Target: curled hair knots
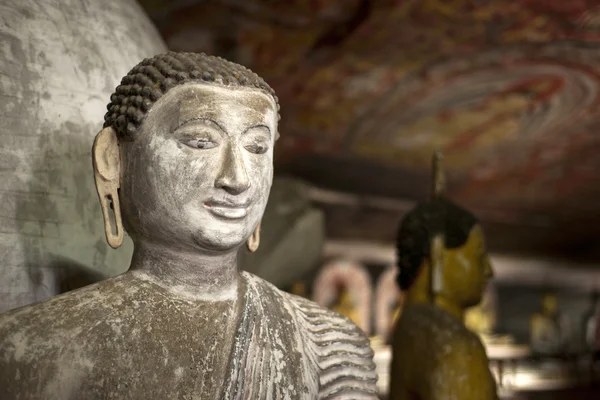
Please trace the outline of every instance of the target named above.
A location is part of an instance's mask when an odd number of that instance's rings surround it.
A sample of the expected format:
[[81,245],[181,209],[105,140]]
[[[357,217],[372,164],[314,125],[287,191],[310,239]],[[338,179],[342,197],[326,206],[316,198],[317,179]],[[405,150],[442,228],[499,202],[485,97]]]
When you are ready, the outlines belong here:
[[397,283],[402,290],[407,290],[412,284],[418,275],[424,260],[430,257],[430,245],[435,235],[443,233],[445,249],[453,249],[463,246],[466,242],[474,225],[478,222],[473,214],[444,198],[439,198],[418,205],[406,214],[399,227],[396,240],[398,274]]
[[189,82],[211,83],[227,87],[244,87],[262,90],[273,98],[279,111],[279,101],[273,89],[261,78],[246,67],[233,63],[219,57],[209,56],[203,53],[169,52],[145,59],[133,68],[123,79],[111,97],[104,119],[104,127],[113,126],[120,140],[133,140],[136,132],[153,104],[169,90],[175,86]]

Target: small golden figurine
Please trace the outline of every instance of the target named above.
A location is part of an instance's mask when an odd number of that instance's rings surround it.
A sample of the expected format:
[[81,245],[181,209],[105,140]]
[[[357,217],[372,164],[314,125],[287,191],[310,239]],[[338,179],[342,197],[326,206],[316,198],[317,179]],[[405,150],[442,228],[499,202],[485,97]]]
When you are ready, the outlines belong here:
[[341,315],[345,316],[356,324],[360,324],[360,319],[356,303],[348,289],[345,286],[339,289],[337,301],[332,305],[331,309]]
[[533,314],[530,319],[530,342],[532,348],[536,353],[545,354],[558,354],[564,350],[564,345],[566,341],[566,324],[558,309],[558,300],[554,293],[548,292],[543,295],[541,303],[541,310],[537,313]]

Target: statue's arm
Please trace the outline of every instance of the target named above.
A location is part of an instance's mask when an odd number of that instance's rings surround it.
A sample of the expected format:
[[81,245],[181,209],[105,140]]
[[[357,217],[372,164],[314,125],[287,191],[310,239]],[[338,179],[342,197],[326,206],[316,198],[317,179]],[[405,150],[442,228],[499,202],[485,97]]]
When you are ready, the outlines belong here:
[[296,304],[302,323],[306,329],[304,338],[310,343],[308,347],[311,352],[310,358],[315,359],[319,373],[319,392],[318,399],[347,399],[378,400],[377,377],[373,354],[368,338],[357,326],[348,319],[338,314],[323,308],[312,302],[294,296],[293,300]]
[[451,348],[448,354],[441,357],[436,365],[430,378],[430,387],[431,391],[428,400],[438,400],[450,398],[465,400],[498,400],[496,383],[489,369],[489,361],[482,344],[477,337],[469,337],[450,344]]

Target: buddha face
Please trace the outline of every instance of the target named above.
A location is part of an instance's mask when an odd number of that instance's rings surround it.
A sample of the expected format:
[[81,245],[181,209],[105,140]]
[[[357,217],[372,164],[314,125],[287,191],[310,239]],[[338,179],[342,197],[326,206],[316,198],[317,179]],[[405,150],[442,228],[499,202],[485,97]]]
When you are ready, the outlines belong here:
[[273,149],[277,126],[277,109],[274,100],[260,90],[241,88],[224,88],[199,83],[176,86],[170,90],[154,104],[137,133],[135,141],[121,143],[121,183],[120,196],[125,227],[134,240],[141,239],[154,243],[165,243],[184,250],[201,250],[207,252],[225,252],[235,249],[245,242],[260,222],[267,202],[273,175]]
[[489,279],[494,276],[486,249],[482,230],[479,225],[475,225],[472,229],[466,242],[463,246],[456,249],[447,249],[444,258],[444,292],[448,295],[452,296],[455,302],[466,308],[477,305],[481,300]]

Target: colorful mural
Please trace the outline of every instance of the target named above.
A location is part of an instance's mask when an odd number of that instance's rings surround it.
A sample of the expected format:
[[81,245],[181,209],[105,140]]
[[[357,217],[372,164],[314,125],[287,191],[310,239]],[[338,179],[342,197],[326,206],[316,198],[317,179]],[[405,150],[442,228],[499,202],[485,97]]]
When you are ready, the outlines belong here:
[[[355,173],[342,178],[348,189],[359,189],[368,165],[392,171],[391,178],[376,177],[381,191],[413,180],[402,177],[427,175],[432,150],[444,150],[452,198],[478,211],[480,216],[522,222],[542,218],[546,226],[557,228],[580,223],[599,213],[600,195],[599,121],[600,31],[600,0],[478,0],[354,0],[350,1],[296,0],[282,3],[270,0],[233,0],[172,2],[143,0],[171,48],[217,53],[242,62],[266,78],[277,91],[282,105],[281,138],[277,150],[278,169],[301,171],[293,165],[315,158],[351,160]],[[345,168],[330,164],[319,165],[332,171],[320,184],[333,183]],[[413,193],[414,199],[422,199],[423,193]]]

